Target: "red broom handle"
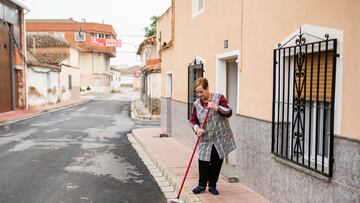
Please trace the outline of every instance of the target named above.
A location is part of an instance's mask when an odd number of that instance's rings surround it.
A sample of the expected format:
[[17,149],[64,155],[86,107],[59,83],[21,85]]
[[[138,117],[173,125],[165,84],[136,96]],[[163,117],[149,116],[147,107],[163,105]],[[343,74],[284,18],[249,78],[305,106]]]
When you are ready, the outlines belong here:
[[[190,161],[187,167],[187,169],[184,175],[181,186],[178,193],[177,198],[178,199],[179,199],[182,189],[188,173],[190,167],[196,150],[200,139],[201,137],[198,136],[197,141],[195,145],[194,149],[192,153]],[[201,128],[204,129],[205,126],[207,121],[208,115],[210,111],[210,107],[207,111],[204,121],[204,122]]]

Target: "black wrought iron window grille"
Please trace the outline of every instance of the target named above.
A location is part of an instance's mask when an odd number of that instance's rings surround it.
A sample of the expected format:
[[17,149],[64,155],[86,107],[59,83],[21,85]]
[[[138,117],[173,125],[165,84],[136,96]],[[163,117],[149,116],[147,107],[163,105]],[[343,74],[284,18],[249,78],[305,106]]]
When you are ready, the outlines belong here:
[[200,61],[195,58],[189,65],[188,68],[188,119],[190,119],[190,116],[192,112],[193,104],[193,103],[196,99],[196,94],[194,88],[194,84],[195,80],[201,77],[203,77],[203,74],[204,70],[202,61]]
[[[333,154],[335,86],[336,74],[337,39],[329,39],[329,35],[325,35],[324,39],[305,33],[299,33],[283,45],[279,44],[277,49],[274,50],[273,61],[273,100],[272,107],[273,111],[272,116],[272,153],[277,156],[321,174],[328,177],[332,176]],[[319,39],[319,41],[307,43],[306,36]],[[291,40],[295,40],[295,45],[288,45]]]

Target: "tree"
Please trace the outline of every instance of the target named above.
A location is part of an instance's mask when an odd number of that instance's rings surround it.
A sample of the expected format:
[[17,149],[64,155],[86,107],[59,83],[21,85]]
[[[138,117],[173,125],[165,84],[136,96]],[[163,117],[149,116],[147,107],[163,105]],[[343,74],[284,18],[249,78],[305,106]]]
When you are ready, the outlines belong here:
[[149,19],[151,20],[151,24],[147,27],[144,28],[145,33],[145,37],[150,37],[156,35],[156,24],[158,17],[159,16],[153,16]]

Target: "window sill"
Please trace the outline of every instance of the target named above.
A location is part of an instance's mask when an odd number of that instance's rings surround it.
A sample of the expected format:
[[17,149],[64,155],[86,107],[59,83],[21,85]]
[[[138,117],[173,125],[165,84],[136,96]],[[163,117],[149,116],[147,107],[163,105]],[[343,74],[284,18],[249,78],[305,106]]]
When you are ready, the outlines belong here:
[[279,157],[272,155],[272,158],[276,160],[276,161],[288,166],[296,169],[302,172],[312,176],[323,181],[330,182],[331,180],[331,178],[325,176],[308,169],[291,162]]
[[192,17],[193,19],[197,17],[199,15],[204,12],[204,8],[203,8],[200,10],[195,12],[193,11]]

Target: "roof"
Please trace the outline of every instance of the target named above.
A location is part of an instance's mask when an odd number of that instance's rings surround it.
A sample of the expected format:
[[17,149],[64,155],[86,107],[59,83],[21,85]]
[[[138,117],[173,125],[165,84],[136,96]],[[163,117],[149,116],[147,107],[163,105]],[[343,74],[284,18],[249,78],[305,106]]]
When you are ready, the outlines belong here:
[[26,44],[28,48],[33,48],[34,42],[35,39],[35,47],[39,47],[43,48],[48,47],[70,47],[70,44],[67,42],[63,40],[57,38],[51,35],[45,34],[27,34],[26,37]]
[[150,72],[154,72],[162,70],[161,69],[161,60],[159,59],[150,59],[146,61],[146,63],[145,70]]
[[156,37],[155,35],[144,39],[142,43],[139,46],[137,51],[137,55],[140,55],[144,46],[147,45],[156,45]]
[[38,62],[42,64],[59,64],[69,56],[71,54],[65,53],[37,53],[34,55],[37,61]]
[[138,71],[140,71],[141,67],[139,65],[135,65],[131,67],[126,69],[119,69],[120,73],[125,74],[134,74]]
[[115,70],[128,69],[130,68],[129,65],[125,64],[120,64],[116,65],[111,65],[111,69]]
[[9,0],[9,1],[23,9],[28,10],[26,11],[30,11],[30,8],[29,10],[28,6],[25,5],[24,2],[21,2],[17,0]]
[[77,21],[76,22],[73,18],[70,18],[66,19],[27,19],[26,22],[27,31],[30,32],[49,32],[72,31],[79,31],[79,29],[85,32],[91,33],[93,32],[98,33],[109,34],[116,38],[116,33],[112,25],[110,24],[99,23],[82,21],[81,22]]

